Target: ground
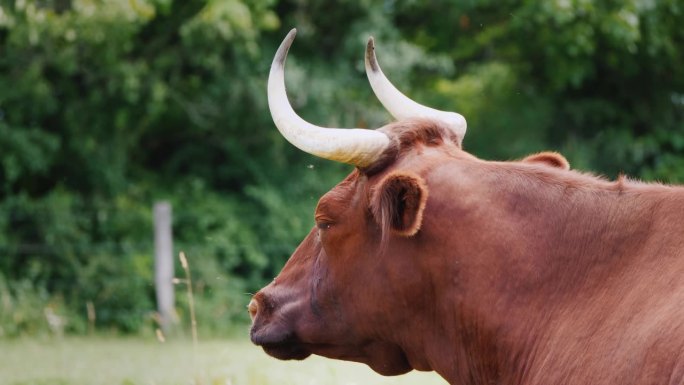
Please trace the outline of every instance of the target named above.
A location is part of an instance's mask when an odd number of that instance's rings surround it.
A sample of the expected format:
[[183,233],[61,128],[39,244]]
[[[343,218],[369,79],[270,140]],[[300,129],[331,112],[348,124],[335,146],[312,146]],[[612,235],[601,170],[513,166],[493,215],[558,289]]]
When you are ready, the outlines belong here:
[[269,357],[259,348],[252,345],[244,338],[201,340],[194,356],[192,342],[187,340],[173,340],[161,343],[151,337],[142,338],[91,337],[87,338],[25,338],[14,340],[0,340],[0,385],[172,385],[272,385],[406,385],[410,384],[433,385],[445,385],[444,381],[433,373],[412,373],[396,377],[383,377],[373,372],[364,365],[313,357],[301,362],[282,362]]

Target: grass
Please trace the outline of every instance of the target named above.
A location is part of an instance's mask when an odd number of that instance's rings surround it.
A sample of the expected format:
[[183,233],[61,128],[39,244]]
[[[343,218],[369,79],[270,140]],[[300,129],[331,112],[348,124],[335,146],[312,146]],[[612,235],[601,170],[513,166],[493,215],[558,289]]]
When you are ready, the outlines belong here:
[[128,338],[100,337],[72,338],[36,339],[28,338],[0,341],[0,385],[96,385],[100,384],[131,385],[193,384],[204,385],[380,385],[397,384],[445,385],[444,381],[434,373],[421,373],[413,372],[399,377],[382,377],[361,364],[344,362],[315,357],[300,362],[292,361],[279,361],[269,357],[259,348],[250,344],[246,337],[224,340],[198,341],[196,364],[193,363],[192,340],[169,340],[162,344],[152,337]]

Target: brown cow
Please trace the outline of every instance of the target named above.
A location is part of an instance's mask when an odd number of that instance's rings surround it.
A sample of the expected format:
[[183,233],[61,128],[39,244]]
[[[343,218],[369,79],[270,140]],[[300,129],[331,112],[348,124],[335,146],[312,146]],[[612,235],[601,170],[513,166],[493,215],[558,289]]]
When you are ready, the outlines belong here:
[[251,340],[278,359],[303,359],[312,354],[365,363],[382,375],[398,375],[412,370],[435,371],[452,384],[684,384],[684,188],[634,182],[621,178],[615,182],[569,170],[563,157],[549,152],[519,162],[493,162],[481,160],[461,150],[466,121],[458,114],[433,110],[410,101],[388,82],[377,65],[371,40],[367,52],[367,71],[376,95],[398,121],[376,130],[345,130],[316,127],[300,119],[288,104],[283,81],[285,56],[295,34],[293,29],[276,53],[269,80],[269,104],[276,124],[286,138],[299,148],[323,157],[357,165],[355,171],[320,199],[315,214],[316,225],[291,257],[278,277],[255,295],[248,308],[253,319]]

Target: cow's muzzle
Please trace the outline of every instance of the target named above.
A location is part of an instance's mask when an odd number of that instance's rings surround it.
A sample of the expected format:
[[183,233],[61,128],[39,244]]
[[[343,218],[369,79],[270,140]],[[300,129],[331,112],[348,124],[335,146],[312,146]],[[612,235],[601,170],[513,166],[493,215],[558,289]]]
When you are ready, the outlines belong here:
[[262,296],[255,296],[250,302],[248,306],[248,311],[252,320],[252,326],[250,332],[250,339],[256,345],[261,346],[266,353],[276,358],[284,360],[301,360],[306,358],[311,354],[295,333],[287,318],[281,314]]

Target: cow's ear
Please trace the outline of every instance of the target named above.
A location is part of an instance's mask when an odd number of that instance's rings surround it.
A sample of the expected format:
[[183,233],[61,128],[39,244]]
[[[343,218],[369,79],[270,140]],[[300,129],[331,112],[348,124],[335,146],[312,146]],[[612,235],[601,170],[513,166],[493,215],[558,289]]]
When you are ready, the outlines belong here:
[[539,163],[558,168],[565,170],[571,169],[569,163],[565,157],[559,153],[555,152],[545,151],[525,157],[522,161],[529,163]]
[[426,185],[421,177],[412,173],[404,172],[393,172],[382,179],[375,187],[372,196],[371,207],[373,215],[385,234],[388,229],[402,236],[414,236],[421,227],[423,211],[426,203],[428,192]]

